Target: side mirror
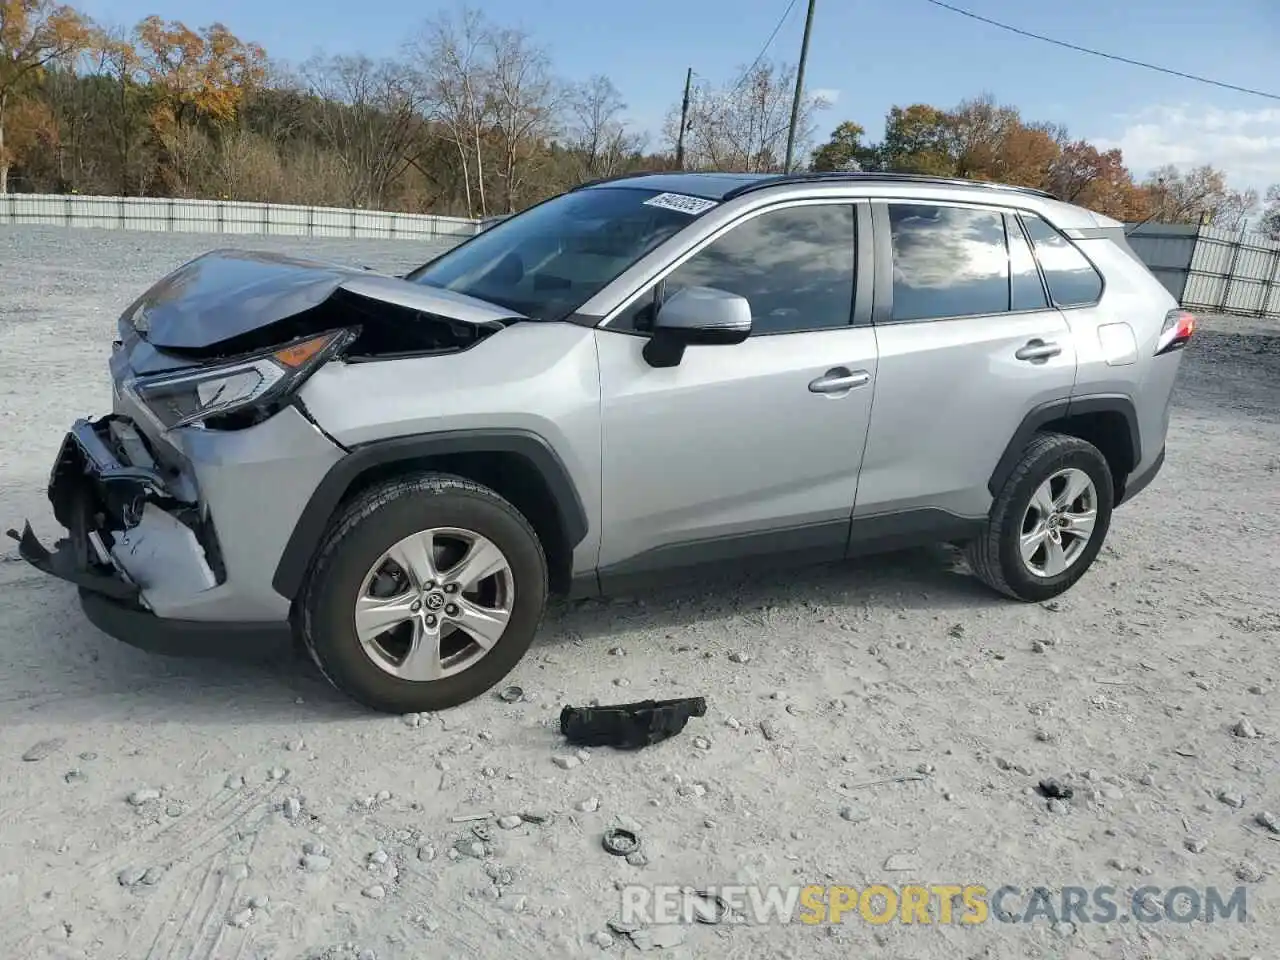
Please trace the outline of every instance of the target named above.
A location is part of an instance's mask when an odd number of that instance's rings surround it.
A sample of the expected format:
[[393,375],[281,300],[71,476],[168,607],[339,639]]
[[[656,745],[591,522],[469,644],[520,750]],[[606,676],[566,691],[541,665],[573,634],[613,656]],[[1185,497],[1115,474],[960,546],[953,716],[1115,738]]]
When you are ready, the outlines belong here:
[[643,350],[644,359],[653,367],[667,367],[679,364],[688,345],[730,345],[743,342],[751,334],[752,320],[750,304],[745,298],[726,291],[708,287],[686,287],[676,292],[659,307],[653,323],[653,331]]

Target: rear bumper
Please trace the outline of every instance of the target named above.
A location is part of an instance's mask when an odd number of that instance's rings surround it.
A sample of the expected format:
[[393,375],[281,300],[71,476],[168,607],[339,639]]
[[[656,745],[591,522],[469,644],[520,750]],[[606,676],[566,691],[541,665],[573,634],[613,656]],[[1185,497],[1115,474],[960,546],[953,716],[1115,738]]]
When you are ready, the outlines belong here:
[[1141,492],[1155,480],[1165,461],[1166,448],[1162,447],[1150,465],[1145,468],[1130,475],[1125,484],[1123,493],[1117,502],[1117,506],[1130,500]]

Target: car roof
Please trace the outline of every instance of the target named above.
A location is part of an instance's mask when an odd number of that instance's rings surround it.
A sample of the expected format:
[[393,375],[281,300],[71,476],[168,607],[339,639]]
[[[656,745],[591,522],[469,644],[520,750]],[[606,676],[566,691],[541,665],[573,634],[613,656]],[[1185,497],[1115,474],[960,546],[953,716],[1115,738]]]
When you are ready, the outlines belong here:
[[1044,210],[1061,228],[1085,226],[1115,226],[1118,222],[1058,198],[1040,189],[993,182],[896,172],[808,172],[789,174],[776,173],[655,171],[625,174],[586,182],[574,189],[627,188],[677,193],[722,202],[743,194],[778,187],[844,183],[852,185],[890,187],[894,194],[914,188],[933,193],[953,190],[973,196],[981,193],[1023,197],[1033,201],[1032,206]]

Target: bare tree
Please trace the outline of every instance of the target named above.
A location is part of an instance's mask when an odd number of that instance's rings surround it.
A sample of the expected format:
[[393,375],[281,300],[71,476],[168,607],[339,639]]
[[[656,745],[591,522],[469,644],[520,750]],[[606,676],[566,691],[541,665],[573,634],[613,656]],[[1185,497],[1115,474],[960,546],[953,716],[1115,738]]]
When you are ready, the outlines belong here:
[[391,186],[411,161],[419,127],[420,90],[403,64],[388,60],[376,62],[362,55],[313,58],[302,70],[312,93],[323,101],[317,118],[320,135],[344,165],[351,192],[350,205],[381,209]]
[[567,106],[569,134],[568,145],[578,156],[580,164],[578,175],[583,179],[611,176],[621,169],[626,158],[643,150],[643,138],[630,134],[623,118],[626,107],[618,90],[607,76],[597,75],[575,86],[568,95]]
[[[479,215],[488,215],[485,192],[482,138],[488,115],[488,91],[492,70],[486,58],[492,28],[479,10],[464,7],[456,19],[443,14],[425,24],[419,35],[407,45],[428,118],[437,121],[447,132],[449,140],[455,147],[461,164],[468,217],[477,213],[473,193],[478,197]],[[475,167],[474,180],[471,173],[472,162]]]
[[528,165],[541,145],[555,133],[555,118],[559,107],[562,88],[553,78],[547,53],[522,31],[514,29],[490,30],[489,45],[492,55],[489,92],[496,131],[501,140],[502,160],[501,174],[505,187],[506,211],[515,212],[516,200]]
[[[745,73],[737,83],[724,90],[697,87],[691,99],[686,138],[689,166],[750,171],[770,171],[780,169],[787,136],[795,74],[794,68],[762,61]],[[814,130],[813,118],[816,112],[829,106],[820,96],[807,95],[802,98],[797,124],[796,153],[802,156],[810,152]],[[664,131],[670,142],[675,142],[679,122],[678,108],[668,116]]]

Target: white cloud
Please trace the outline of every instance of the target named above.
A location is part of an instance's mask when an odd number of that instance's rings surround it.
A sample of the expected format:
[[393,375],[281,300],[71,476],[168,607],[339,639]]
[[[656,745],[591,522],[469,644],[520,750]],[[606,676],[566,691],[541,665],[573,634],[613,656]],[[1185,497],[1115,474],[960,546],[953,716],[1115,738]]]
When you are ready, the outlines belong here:
[[838,101],[840,94],[840,90],[833,88],[818,88],[810,91],[811,96],[825,101],[829,106],[834,104]]
[[1214,107],[1182,104],[1154,106],[1133,115],[1121,115],[1118,119],[1126,125],[1118,138],[1092,137],[1092,142],[1101,149],[1121,148],[1126,164],[1140,180],[1159,165],[1172,164],[1182,169],[1209,164],[1227,174],[1228,184],[1237,189],[1255,187],[1261,190],[1271,183],[1280,183],[1280,107],[1254,110],[1225,110]]

